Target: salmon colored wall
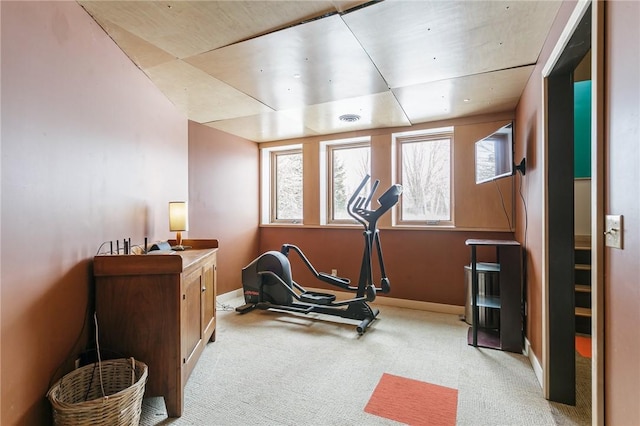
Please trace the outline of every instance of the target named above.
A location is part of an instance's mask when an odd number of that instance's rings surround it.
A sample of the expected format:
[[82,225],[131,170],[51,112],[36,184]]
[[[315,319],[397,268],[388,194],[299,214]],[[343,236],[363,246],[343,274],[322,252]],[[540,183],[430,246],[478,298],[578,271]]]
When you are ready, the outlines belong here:
[[605,114],[605,213],[624,215],[623,250],[605,247],[604,252],[605,274],[604,292],[605,362],[605,424],[610,425],[640,425],[640,356],[640,286],[639,282],[640,272],[640,163],[640,52],[638,48],[640,37],[640,2],[605,2],[605,104],[607,108]]
[[[395,298],[461,306],[465,305],[464,266],[470,262],[470,250],[465,244],[465,240],[470,238],[493,239],[513,239],[513,234],[496,232],[442,231],[425,231],[417,230],[381,229],[380,236],[386,271],[391,283],[392,290],[386,296]],[[329,273],[336,268],[339,276],[351,279],[353,285],[357,286],[364,245],[363,229],[335,229],[262,227],[261,232],[260,251],[279,250],[283,243],[294,244],[301,249],[317,271]],[[336,287],[326,286],[315,278],[298,259],[296,254],[290,253],[294,280],[305,287],[340,289]],[[495,260],[494,251],[481,249],[478,252],[479,259],[487,261]],[[377,269],[374,278],[374,283],[379,286],[380,275]]]
[[516,159],[526,158],[526,176],[517,176],[516,187],[521,188],[525,204],[520,197],[516,197],[516,236],[526,249],[526,269],[527,303],[528,314],[526,334],[534,354],[538,360],[542,360],[542,236],[543,201],[542,194],[545,177],[544,176],[542,152],[542,70],[562,32],[575,6],[575,2],[564,2],[561,6],[534,70],[524,90],[516,110],[515,140],[516,144]]
[[92,278],[91,261],[103,241],[130,238],[135,243],[142,243],[144,237],[163,239],[173,236],[168,230],[167,200],[188,197],[188,154],[187,121],[76,2],[3,2],[1,20],[2,42],[2,120],[1,311],[1,425],[47,425],[51,420],[50,407],[45,397],[52,380],[69,371],[77,354],[83,350],[92,331],[88,318],[92,308]]
[[258,172],[259,168],[257,144],[200,124],[189,121],[189,168],[190,238],[217,238],[220,246],[218,256],[217,283],[217,293],[222,294],[242,287],[240,270],[255,258],[258,251]]

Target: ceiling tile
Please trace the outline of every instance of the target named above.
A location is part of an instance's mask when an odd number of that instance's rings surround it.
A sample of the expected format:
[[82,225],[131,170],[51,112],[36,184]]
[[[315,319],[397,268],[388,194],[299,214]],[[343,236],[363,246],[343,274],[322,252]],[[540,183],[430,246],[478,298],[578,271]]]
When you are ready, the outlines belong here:
[[[263,142],[279,140],[376,128],[407,126],[411,124],[392,93],[388,92],[314,105],[308,107],[267,113],[254,116],[204,123],[208,126],[244,137],[257,142]],[[355,114],[360,116],[360,120],[353,122],[344,122],[338,118],[344,114]]]
[[217,120],[222,120],[239,116],[255,114],[271,111],[270,109],[257,101],[196,68],[177,59],[176,60],[150,68],[145,71],[149,77],[164,94],[182,111],[192,120],[201,123]]
[[[82,1],[78,2],[100,23],[104,20],[108,20],[178,58],[191,56],[296,24],[329,13],[336,12],[336,6],[330,1],[252,1]],[[337,6],[342,7],[359,2],[338,2]]]
[[534,66],[521,67],[434,82],[394,89],[392,89],[403,109],[413,124],[450,118],[514,110],[521,95],[523,89],[533,70]]
[[167,52],[124,29],[118,25],[104,18],[101,22],[102,27],[135,64],[143,70],[164,63],[173,61],[175,57]]
[[393,88],[475,74],[535,63],[561,1],[464,1],[385,1],[343,16],[344,20],[372,59],[388,83]]
[[316,132],[306,127],[303,118],[302,114],[294,110],[265,113],[257,115],[219,121],[204,123],[206,125],[244,138],[256,142],[263,142],[296,138],[301,137],[316,136]]
[[[400,126],[407,126],[411,124],[391,92],[386,92],[360,97],[347,99],[310,106],[301,111],[305,125],[320,134],[325,134],[373,128],[380,128]],[[339,117],[345,114],[355,114],[361,117],[357,122],[342,122]]]
[[338,15],[335,15],[294,27],[185,59],[189,63],[255,98],[277,110],[281,110],[387,91],[388,87],[366,53]]

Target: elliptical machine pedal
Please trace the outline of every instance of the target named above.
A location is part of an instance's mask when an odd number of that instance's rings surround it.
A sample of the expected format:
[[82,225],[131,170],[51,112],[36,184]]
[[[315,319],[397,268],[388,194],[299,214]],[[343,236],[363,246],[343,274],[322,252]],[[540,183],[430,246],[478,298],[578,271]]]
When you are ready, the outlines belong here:
[[241,314],[243,314],[251,311],[256,308],[256,304],[248,303],[244,304],[235,308],[235,311]]
[[332,294],[313,292],[308,291],[300,294],[300,301],[303,302],[321,305],[329,305],[336,300],[336,296]]

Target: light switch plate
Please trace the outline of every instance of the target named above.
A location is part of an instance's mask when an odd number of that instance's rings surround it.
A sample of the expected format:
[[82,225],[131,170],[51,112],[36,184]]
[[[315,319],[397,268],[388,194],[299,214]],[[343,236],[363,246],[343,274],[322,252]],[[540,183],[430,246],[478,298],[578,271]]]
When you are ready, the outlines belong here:
[[606,215],[605,220],[605,246],[621,249],[623,248],[623,215]]

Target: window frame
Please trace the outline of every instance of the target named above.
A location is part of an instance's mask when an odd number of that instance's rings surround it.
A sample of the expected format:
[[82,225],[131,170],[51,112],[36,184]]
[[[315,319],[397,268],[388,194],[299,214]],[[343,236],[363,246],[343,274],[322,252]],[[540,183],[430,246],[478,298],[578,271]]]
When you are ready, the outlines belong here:
[[[277,147],[264,149],[262,154],[263,174],[262,172],[263,181],[261,194],[263,198],[262,205],[263,212],[261,220],[262,224],[273,224],[300,225],[304,223],[304,157],[302,145],[286,145]],[[283,155],[293,155],[298,153],[302,158],[302,204],[301,208],[302,217],[298,218],[278,219],[277,216],[278,197],[277,186],[277,166],[278,164],[277,157]]]
[[[322,215],[321,220],[321,225],[358,225],[358,223],[354,218],[335,219],[334,208],[334,171],[333,167],[335,151],[359,148],[369,148],[369,158],[368,173],[371,174],[372,156],[370,136],[363,136],[363,137],[326,141],[321,142],[321,162],[325,163],[323,167],[321,163],[321,170],[323,174],[321,177],[322,186],[321,195],[321,211]],[[370,181],[366,188],[370,188]]]
[[447,127],[446,128],[430,129],[398,133],[392,135],[392,139],[394,147],[395,161],[394,160],[396,182],[403,184],[403,145],[410,143],[434,142],[442,140],[449,140],[449,220],[432,219],[418,220],[403,219],[404,194],[400,199],[395,209],[394,220],[394,226],[428,227],[445,228],[455,227],[454,204],[454,127]]

